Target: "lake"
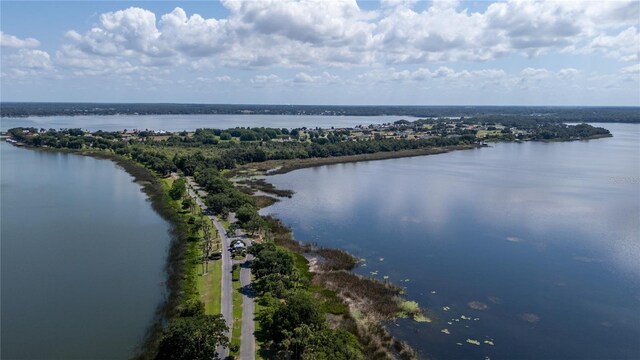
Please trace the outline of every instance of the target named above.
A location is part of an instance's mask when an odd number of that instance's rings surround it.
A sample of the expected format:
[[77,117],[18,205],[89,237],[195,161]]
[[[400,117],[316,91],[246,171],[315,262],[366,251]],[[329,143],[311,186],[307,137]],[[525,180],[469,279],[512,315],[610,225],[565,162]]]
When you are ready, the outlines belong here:
[[[429,310],[430,324],[403,319],[387,324],[393,335],[407,341],[426,357],[439,359],[640,359],[640,212],[640,124],[594,124],[610,129],[615,137],[588,141],[556,143],[498,143],[486,148],[429,156],[335,165],[304,169],[267,178],[278,187],[295,190],[295,195],[261,211],[275,215],[291,226],[297,239],[325,246],[342,248],[366,260],[356,273],[381,279],[386,276],[394,283],[407,288],[407,296]],[[479,341],[480,345],[469,343],[466,339]]]
[[164,300],[166,291],[164,269],[170,242],[169,225],[152,208],[141,188],[122,168],[110,161],[70,154],[30,150],[11,146],[3,141],[0,145],[1,161],[1,279],[2,359],[125,359],[130,357],[141,343],[155,316],[155,311]]
[[109,131],[116,131],[125,129],[179,131],[193,131],[199,128],[216,128],[225,129],[235,127],[265,127],[282,128],[319,127],[323,128],[338,127],[353,127],[357,125],[364,125],[385,123],[403,119],[411,119],[411,117],[393,116],[327,116],[305,115],[214,115],[154,115],[86,116],[61,116],[14,118],[1,118],[0,131],[6,131],[11,128],[18,127],[52,128],[56,129],[65,128],[80,128],[92,131],[100,130]]

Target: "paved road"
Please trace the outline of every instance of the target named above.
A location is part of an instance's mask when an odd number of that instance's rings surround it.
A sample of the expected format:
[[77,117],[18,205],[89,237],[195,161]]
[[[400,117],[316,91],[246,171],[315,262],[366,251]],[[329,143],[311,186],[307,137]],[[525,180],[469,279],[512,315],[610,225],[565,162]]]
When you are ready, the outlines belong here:
[[251,286],[251,269],[247,266],[254,256],[249,253],[240,271],[240,279],[243,290],[243,299],[242,326],[240,355],[240,359],[245,360],[255,360],[255,338],[254,334],[255,330],[254,313],[254,299],[253,290]]
[[[229,250],[230,242],[222,225],[214,215],[208,215],[216,227],[221,238],[222,242],[222,273],[221,296],[221,313],[226,322],[227,326],[231,329],[233,320],[232,283],[232,261]],[[198,195],[191,189],[198,189],[197,184],[187,177],[187,181],[190,186],[187,189],[189,194],[201,208],[205,214],[209,214],[207,207]],[[217,351],[220,359],[226,359],[229,355],[229,348],[219,347]],[[231,334],[228,333],[229,339]],[[203,194],[199,192],[201,196]]]

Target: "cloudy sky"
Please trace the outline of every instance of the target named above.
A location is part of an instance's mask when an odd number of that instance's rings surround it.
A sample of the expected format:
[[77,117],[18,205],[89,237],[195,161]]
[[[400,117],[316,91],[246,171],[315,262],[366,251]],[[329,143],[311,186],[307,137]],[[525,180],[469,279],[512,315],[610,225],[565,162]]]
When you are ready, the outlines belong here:
[[135,2],[113,1],[1,1],[1,101],[187,102],[207,103],[312,104],[525,105],[640,105],[640,1],[515,1],[499,2],[477,1],[439,1],[431,2],[394,0],[374,1],[337,0],[315,1],[145,1]]

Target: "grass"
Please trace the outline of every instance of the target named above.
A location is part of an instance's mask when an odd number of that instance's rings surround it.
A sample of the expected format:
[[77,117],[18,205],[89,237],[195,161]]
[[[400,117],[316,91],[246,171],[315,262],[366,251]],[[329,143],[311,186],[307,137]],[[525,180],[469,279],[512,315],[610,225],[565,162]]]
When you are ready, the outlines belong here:
[[197,280],[197,287],[200,298],[205,306],[205,314],[210,315],[221,314],[221,279],[222,273],[221,260],[213,260],[209,262],[209,273],[204,276],[200,275]]
[[293,194],[293,191],[287,190],[278,189],[272,184],[265,181],[265,179],[250,179],[246,180],[242,180],[237,183],[245,185],[252,189],[252,190],[256,191],[258,190],[268,194],[272,194],[281,197],[286,197],[290,198]]
[[489,136],[497,136],[501,135],[501,131],[499,130],[478,130],[477,134],[475,135],[479,138],[483,138]]
[[[255,353],[255,360],[262,359],[264,358],[261,355],[262,341],[260,341],[260,336],[256,336]],[[254,301],[254,316],[256,316],[262,311],[264,307],[260,304],[257,298]],[[262,334],[262,329],[259,321],[254,320],[255,326],[255,334]],[[252,273],[252,282],[254,281],[254,277]]]
[[455,150],[469,149],[476,148],[478,145],[455,145],[457,146],[437,147],[432,147],[420,149],[413,149],[365,154],[319,158],[298,159],[286,160],[270,160],[259,163],[252,163],[239,166],[230,173],[237,173],[251,169],[251,170],[264,173],[268,171],[269,175],[283,174],[295,170],[305,168],[327,165],[365,161],[382,160],[386,159],[419,156],[437,154],[449,152]]
[[[237,344],[239,349],[241,339],[242,323],[242,294],[240,290],[242,286],[240,281],[232,281],[233,290],[232,294],[233,304],[233,318],[232,331],[231,346]],[[237,351],[230,351],[230,355],[239,356],[239,350]],[[238,271],[239,273],[239,266]]]
[[341,270],[350,270],[354,268],[358,263],[358,259],[353,256],[345,251],[339,249],[327,248],[320,248],[313,251],[312,250],[312,254],[317,254],[320,258],[319,264],[319,268],[324,271]]

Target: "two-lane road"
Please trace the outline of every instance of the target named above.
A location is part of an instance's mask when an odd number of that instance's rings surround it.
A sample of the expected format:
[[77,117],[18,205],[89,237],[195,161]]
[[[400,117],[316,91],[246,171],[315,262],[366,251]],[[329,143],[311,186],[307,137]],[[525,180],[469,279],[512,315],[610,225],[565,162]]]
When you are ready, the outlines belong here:
[[[189,185],[187,189],[188,193],[207,216],[211,219],[217,230],[221,239],[222,245],[222,273],[221,296],[221,313],[229,329],[232,329],[233,313],[232,290],[232,261],[229,250],[230,242],[227,236],[225,229],[215,216],[210,214],[207,207],[201,199],[199,195],[193,190],[198,188],[197,184],[190,179],[186,178]],[[220,359],[228,358],[229,352],[228,348],[223,347],[219,347],[217,351]],[[230,339],[231,334],[229,331],[228,335]]]

